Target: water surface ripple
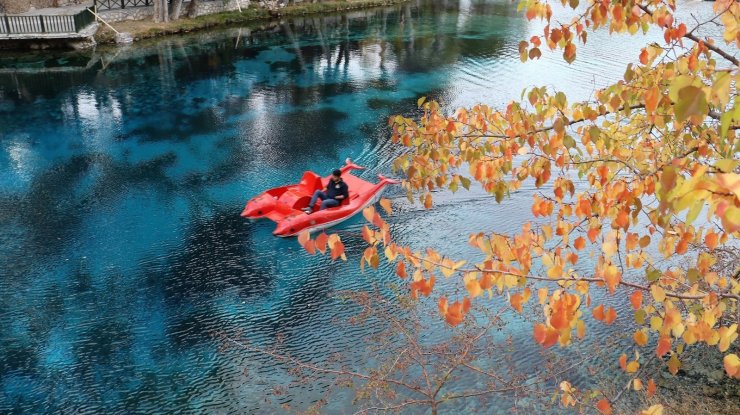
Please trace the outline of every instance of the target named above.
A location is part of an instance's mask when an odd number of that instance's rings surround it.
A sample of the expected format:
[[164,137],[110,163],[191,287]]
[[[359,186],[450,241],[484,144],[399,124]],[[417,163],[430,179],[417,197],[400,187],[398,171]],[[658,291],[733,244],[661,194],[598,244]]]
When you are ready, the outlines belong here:
[[[264,189],[296,180],[304,169],[326,173],[349,157],[370,168],[361,175],[372,181],[377,173],[391,174],[390,165],[398,150],[389,143],[386,118],[393,113],[413,114],[417,97],[424,95],[439,99],[450,108],[482,102],[498,106],[518,97],[523,88],[543,84],[566,91],[574,99],[587,99],[596,87],[620,78],[625,63],[636,58],[642,41],[594,34],[573,65],[565,64],[557,53],[545,53],[540,62],[520,63],[516,44],[540,31],[541,25],[523,20],[508,1],[416,1],[392,8],[289,20],[261,31],[249,26],[150,42],[121,51],[102,50],[94,54],[26,55],[19,59],[0,57],[0,357],[0,412],[54,413],[273,413],[280,403],[307,404],[320,397],[322,384],[307,385],[266,403],[270,389],[286,380],[285,368],[267,359],[247,376],[244,367],[254,368],[254,356],[220,349],[212,334],[245,335],[258,344],[270,345],[280,338],[284,349],[305,359],[320,361],[335,352],[352,352],[377,325],[338,329],[336,322],[350,314],[331,294],[343,290],[368,290],[396,279],[385,265],[376,273],[359,273],[357,259],[362,248],[359,218],[342,225],[350,261],[341,264],[302,254],[295,241],[272,238],[272,223],[245,223],[238,215],[246,199]],[[430,244],[456,255],[469,253],[464,246],[451,245],[473,231],[513,231],[526,219],[532,189],[523,189],[498,206],[479,191],[457,195],[440,194],[430,213],[407,203],[397,190],[389,192],[399,210],[390,220],[402,242],[420,246]],[[513,324],[510,332],[522,351],[524,369],[539,360],[539,350],[531,346],[529,324]],[[703,12],[701,2],[692,2],[692,11]],[[342,402],[329,410],[345,413]],[[45,74],[27,69],[49,68]]]

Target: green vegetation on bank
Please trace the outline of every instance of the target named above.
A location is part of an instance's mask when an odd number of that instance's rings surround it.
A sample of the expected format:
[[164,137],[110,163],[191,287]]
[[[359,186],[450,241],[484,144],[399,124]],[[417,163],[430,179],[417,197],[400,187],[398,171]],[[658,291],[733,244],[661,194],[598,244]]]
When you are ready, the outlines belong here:
[[[111,24],[120,32],[126,32],[132,34],[135,40],[139,40],[157,37],[190,32],[217,27],[277,18],[312,14],[336,12],[398,4],[409,0],[346,0],[344,1],[327,1],[319,3],[308,3],[292,4],[277,10],[270,10],[256,6],[245,9],[241,12],[237,11],[224,12],[191,18],[184,17],[176,21],[165,23],[156,23],[149,19],[138,21],[128,21]],[[95,36],[97,43],[115,43],[114,32],[103,24]]]

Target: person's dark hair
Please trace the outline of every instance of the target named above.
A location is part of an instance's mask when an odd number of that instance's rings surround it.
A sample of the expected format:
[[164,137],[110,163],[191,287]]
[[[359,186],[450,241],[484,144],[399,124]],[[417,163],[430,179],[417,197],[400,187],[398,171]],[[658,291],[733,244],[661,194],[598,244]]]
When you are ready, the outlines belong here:
[[335,169],[334,171],[333,169],[332,175],[336,176],[337,177],[341,177],[341,170],[337,169]]

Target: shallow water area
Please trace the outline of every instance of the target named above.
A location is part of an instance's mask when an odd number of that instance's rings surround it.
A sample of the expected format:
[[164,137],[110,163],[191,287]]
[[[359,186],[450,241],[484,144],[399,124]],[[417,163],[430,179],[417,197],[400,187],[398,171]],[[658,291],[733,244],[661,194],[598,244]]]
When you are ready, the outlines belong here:
[[[390,267],[360,274],[357,260],[364,247],[359,236],[361,217],[337,226],[347,245],[347,263],[307,256],[293,239],[274,239],[272,222],[246,222],[238,216],[246,200],[267,188],[297,181],[305,169],[325,175],[349,157],[369,169],[358,175],[374,182],[378,173],[392,176],[390,165],[399,150],[390,143],[387,119],[393,113],[414,114],[418,96],[439,99],[450,108],[482,102],[499,107],[520,96],[522,88],[545,85],[567,92],[571,100],[587,99],[596,88],[621,78],[626,63],[635,60],[646,39],[592,34],[572,66],[556,53],[545,53],[539,62],[520,63],[517,43],[541,31],[541,24],[528,22],[505,0],[477,1],[415,1],[393,7],[326,16],[312,16],[259,26],[210,31],[85,54],[30,55],[22,59],[0,56],[0,412],[37,413],[273,413],[285,401],[300,408],[321,397],[321,385],[307,385],[275,398],[271,387],[287,380],[285,369],[267,359],[247,376],[250,359],[235,351],[221,351],[215,333],[247,336],[257,344],[272,344],[278,337],[288,352],[318,362],[337,351],[351,352],[375,326],[344,332],[334,322],[350,315],[333,296],[340,290],[367,290],[397,281]],[[525,188],[499,205],[482,192],[439,194],[431,211],[409,204],[398,188],[387,191],[398,211],[389,219],[401,242],[421,247],[431,245],[454,255],[469,253],[464,244],[470,232],[517,230],[528,217],[533,188]],[[518,321],[508,327],[531,360],[521,362],[523,369],[538,363],[538,351],[530,344],[531,324]],[[688,2],[688,13],[710,10],[700,2]],[[345,400],[328,410],[345,414]]]

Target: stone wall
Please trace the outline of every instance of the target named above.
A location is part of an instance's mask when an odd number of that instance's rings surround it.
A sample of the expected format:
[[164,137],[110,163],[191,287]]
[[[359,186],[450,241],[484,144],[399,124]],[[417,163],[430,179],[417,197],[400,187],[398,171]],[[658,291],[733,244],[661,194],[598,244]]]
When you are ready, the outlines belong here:
[[61,7],[69,5],[81,4],[90,0],[0,0],[0,12],[11,14],[23,13],[30,10],[51,7]]
[[[142,20],[151,17],[154,13],[153,5],[148,7],[130,7],[125,9],[103,10],[97,12],[105,21],[110,23],[131,20]],[[228,11],[238,10],[238,5],[241,5],[241,9],[245,9],[249,6],[250,0],[217,0],[213,1],[201,1],[196,8],[194,17]],[[180,16],[185,18],[189,6],[189,2],[185,2],[182,6]]]
[[99,10],[98,13],[107,23],[119,22],[129,20],[142,20],[147,18],[153,16],[154,12],[153,6],[146,7],[130,7],[125,9]]

